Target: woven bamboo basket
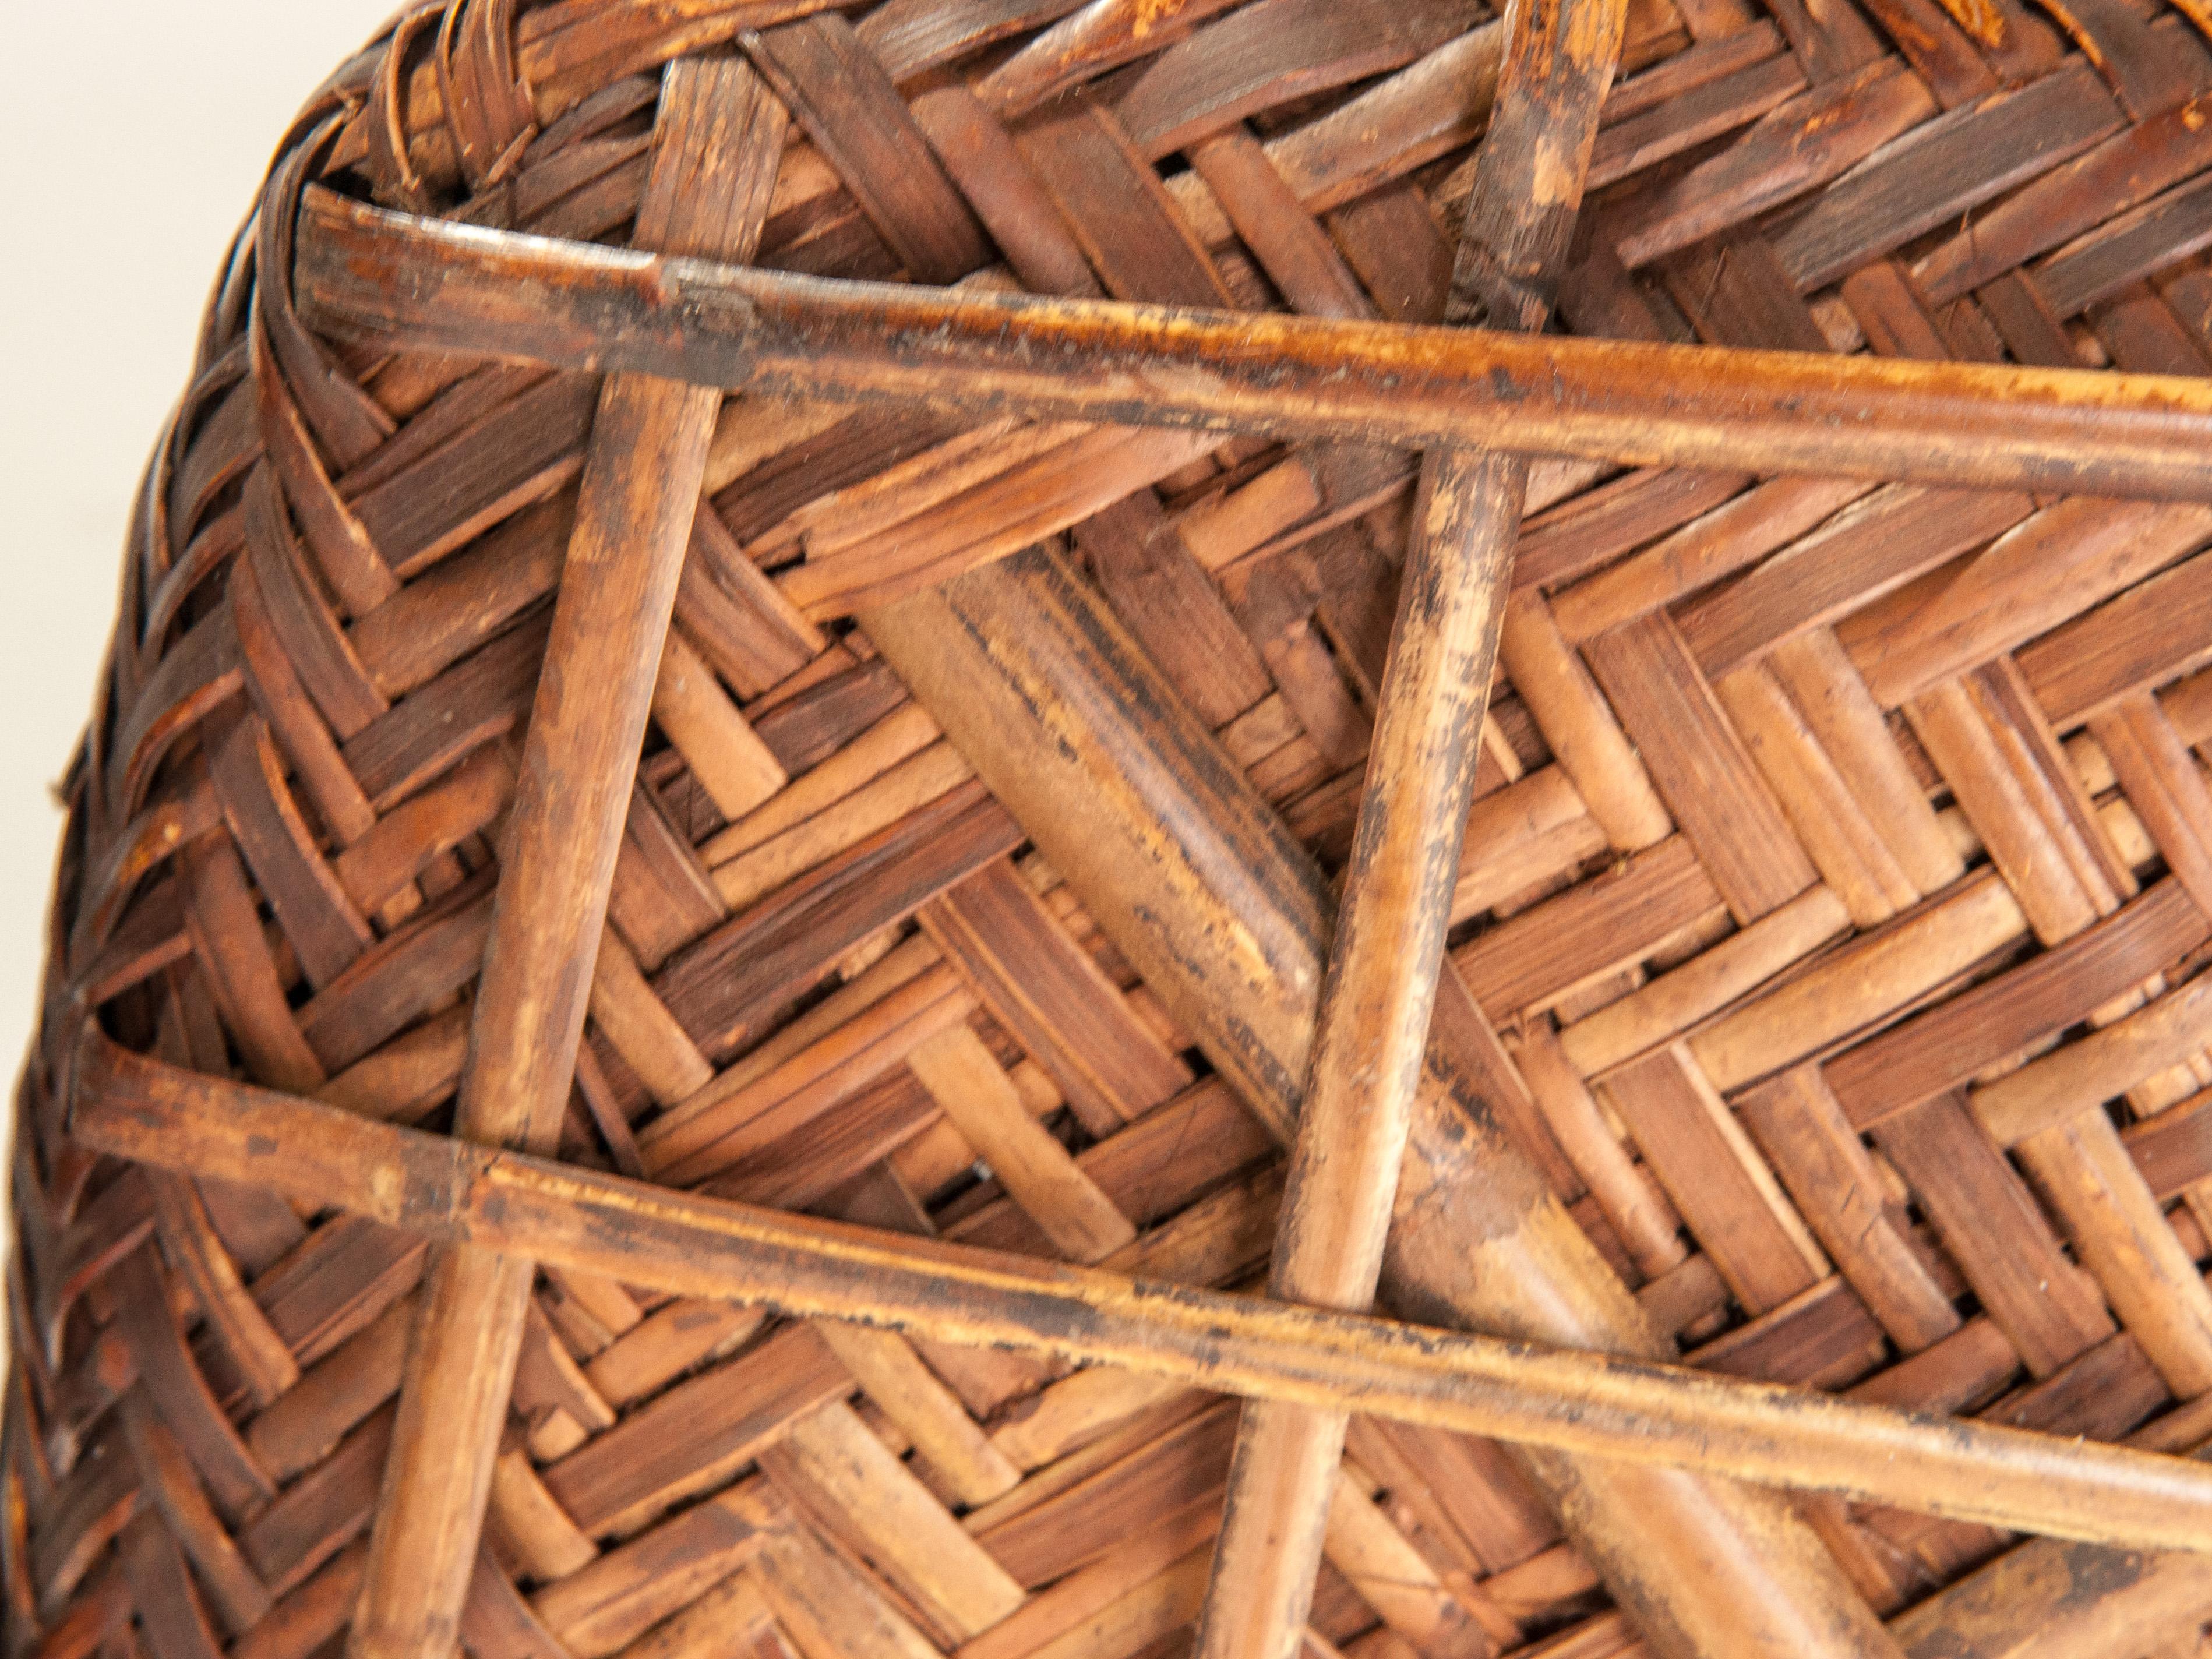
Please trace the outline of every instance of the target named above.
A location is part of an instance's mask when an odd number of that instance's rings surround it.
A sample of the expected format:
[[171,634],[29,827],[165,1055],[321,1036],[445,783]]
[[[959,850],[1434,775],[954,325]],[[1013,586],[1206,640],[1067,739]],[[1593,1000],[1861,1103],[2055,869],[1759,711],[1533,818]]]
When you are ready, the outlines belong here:
[[2181,1658],[2211,1620],[2212,1050],[2212,19],[2192,0],[440,0],[414,7],[309,100],[214,289],[191,380],[139,499],[101,699],[72,771],[40,1027],[18,1097],[0,1561],[15,1659],[1297,1659]]

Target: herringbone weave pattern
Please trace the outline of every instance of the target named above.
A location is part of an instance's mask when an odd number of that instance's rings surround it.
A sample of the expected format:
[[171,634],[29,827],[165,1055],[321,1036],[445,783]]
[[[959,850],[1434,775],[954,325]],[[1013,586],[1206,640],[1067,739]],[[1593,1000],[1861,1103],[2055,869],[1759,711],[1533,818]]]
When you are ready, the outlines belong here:
[[[64,1135],[68,1061],[85,1016],[161,1060],[441,1127],[460,1072],[514,771],[598,391],[592,378],[454,357],[374,355],[307,328],[289,291],[293,212],[309,181],[500,228],[626,243],[668,61],[743,47],[793,118],[758,262],[798,271],[1406,320],[1437,315],[1500,42],[1480,0],[1275,0],[1189,8],[1041,103],[997,72],[1067,1],[460,0],[416,9],[318,93],[290,134],[209,309],[196,371],[141,496],[102,702],[74,771],[42,1035],[19,1098],[3,1558],[12,1656],[307,1659],[341,1640],[359,1583],[424,1247],[378,1224],[92,1155]],[[2211,940],[2212,508],[1551,463],[1537,465],[1455,912],[1451,965],[1486,1021],[1493,1108],[1646,1309],[1698,1365],[2169,1450],[2212,1437],[2212,983],[2192,979]],[[1324,867],[1345,856],[1407,532],[1415,457],[1387,450],[965,416],[956,405],[777,404],[737,396],[722,407],[634,795],[562,1156],[718,1194],[1215,1286],[1256,1283],[1273,1238],[1279,1151],[851,621],[868,607],[1041,544],[1094,586]],[[464,1635],[478,1658],[1176,1659],[1203,1592],[1237,1407],[1218,1396],[547,1273],[539,1280]],[[1929,0],[1636,0],[1561,316],[1572,332],[1811,350],[2212,373],[2212,52],[2191,15],[2147,2],[1985,3],[1974,35]],[[1359,1659],[1616,1655],[1638,1641],[1516,1463],[1494,1445],[1359,1420],[1331,1515],[1312,1645]],[[2212,1586],[2080,1551],[1811,1499],[1817,1532],[1916,1656],[1984,1650],[2036,1627],[2081,1654],[2195,1654]]]

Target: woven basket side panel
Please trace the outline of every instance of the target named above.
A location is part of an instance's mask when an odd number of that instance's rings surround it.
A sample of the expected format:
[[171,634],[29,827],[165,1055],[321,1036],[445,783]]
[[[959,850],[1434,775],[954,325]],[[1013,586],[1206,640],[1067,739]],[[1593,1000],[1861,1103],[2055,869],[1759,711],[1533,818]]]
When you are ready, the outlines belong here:
[[[508,806],[599,386],[592,375],[383,349],[313,327],[289,291],[295,211],[310,185],[511,230],[627,245],[667,62],[744,47],[793,117],[758,263],[803,273],[1422,322],[1440,315],[1499,28],[1477,0],[1256,0],[1146,33],[1048,100],[1018,55],[1065,4],[470,3],[419,10],[324,86],[293,127],[210,306],[193,375],[140,495],[101,699],[72,771],[41,1024],[19,1097],[1,1559],[11,1655],[307,1659],[342,1639],[359,1585],[425,1249],[418,1237],[254,1190],[100,1158],[66,1134],[70,1070],[86,1023],[159,1061],[442,1131],[461,1075]],[[1698,1366],[2063,1433],[2186,1449],[2212,1437],[2212,1006],[2192,981],[2212,934],[2212,507],[1537,462],[1449,953],[1489,1045],[1493,1110],[1649,1315]],[[1121,622],[1324,870],[1349,848],[1419,463],[1396,450],[737,396],[722,408],[632,801],[562,1157],[721,1196],[1214,1287],[1261,1280],[1282,1183],[1276,1141],[871,643],[857,615],[995,560],[1054,559]],[[754,1649],[764,1658],[1173,1659],[1199,1610],[1237,1418],[1233,1401],[1160,1383],[545,1271],[538,1284],[463,1637],[480,1659]],[[2179,10],[2124,0],[2046,15],[2000,0],[1969,30],[1922,0],[1636,0],[1559,316],[1577,334],[1812,351],[2212,374],[2212,52]],[[1512,1454],[1494,1443],[1356,1419],[1311,1625],[1352,1659],[1632,1652],[1637,1640]],[[1820,1498],[1804,1510],[1854,1585],[1916,1654],[2041,1631],[2057,1652],[2154,1604],[2176,1653],[2212,1613],[2176,1566],[2139,1560],[2076,1601],[2036,1602],[2057,1547]]]

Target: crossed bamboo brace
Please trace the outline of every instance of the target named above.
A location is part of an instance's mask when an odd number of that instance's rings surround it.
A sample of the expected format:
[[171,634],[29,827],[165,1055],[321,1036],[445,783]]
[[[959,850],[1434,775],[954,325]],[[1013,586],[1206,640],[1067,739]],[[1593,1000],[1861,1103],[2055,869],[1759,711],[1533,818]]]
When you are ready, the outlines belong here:
[[[73,1133],[89,1146],[149,1164],[253,1182],[444,1240],[410,1361],[352,1651],[365,1659],[415,1659],[451,1649],[532,1273],[544,1262],[656,1288],[1129,1369],[1250,1398],[1200,1642],[1205,1659],[1285,1659],[1300,1641],[1346,1413],[1357,1410],[1581,1455],[1668,1466],[2106,1545],[2212,1551],[2212,1468],[2191,1461],[1883,1408],[1652,1363],[1395,1322],[1369,1316],[1428,1037],[1449,900],[1528,456],[2212,501],[2212,386],[2178,379],[1574,340],[1540,335],[1620,31],[1614,0],[1540,0],[1516,8],[1444,328],[1238,313],[799,277],[749,269],[785,131],[781,105],[742,58],[684,60],[668,71],[635,246],[628,252],[423,219],[310,188],[298,224],[295,295],[318,327],[394,348],[495,356],[607,374],[527,746],[453,1139],[421,1134],[131,1055],[88,1027],[73,1066]],[[1292,1158],[1269,1301],[1188,1290],[761,1210],[544,1162],[573,1068],[623,810],[716,403],[731,390],[839,400],[954,397],[975,412],[1385,442],[1427,452],[1413,544]]]

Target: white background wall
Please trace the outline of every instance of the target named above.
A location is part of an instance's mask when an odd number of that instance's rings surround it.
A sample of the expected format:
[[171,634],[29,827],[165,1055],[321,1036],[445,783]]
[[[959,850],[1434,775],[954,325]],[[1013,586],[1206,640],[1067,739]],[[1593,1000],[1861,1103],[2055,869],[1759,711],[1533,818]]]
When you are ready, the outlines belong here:
[[45,909],[60,818],[51,795],[83,723],[112,617],[125,519],[144,459],[188,373],[198,317],[213,276],[278,137],[307,94],[376,31],[398,0],[4,0],[6,93],[0,101],[0,1066],[11,1083],[28,1036],[40,971]]

